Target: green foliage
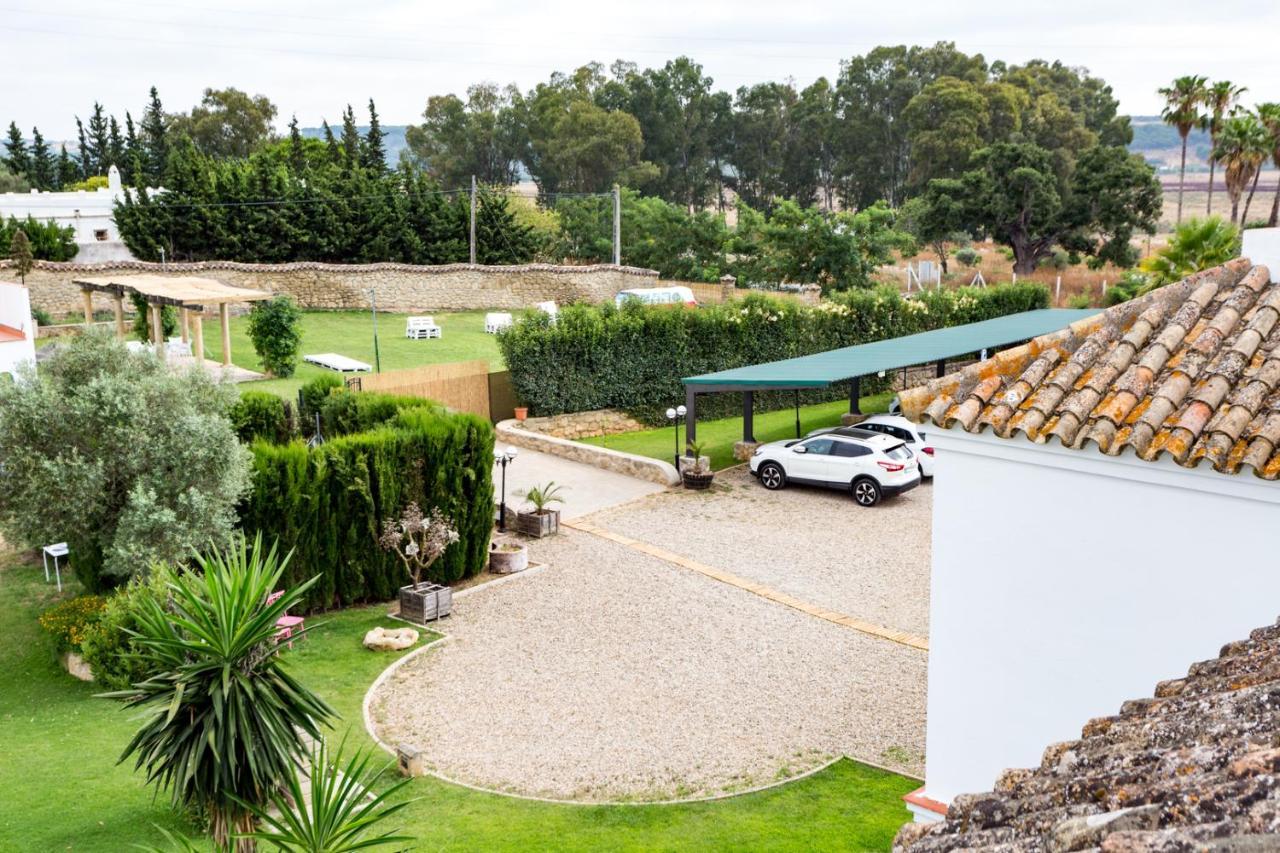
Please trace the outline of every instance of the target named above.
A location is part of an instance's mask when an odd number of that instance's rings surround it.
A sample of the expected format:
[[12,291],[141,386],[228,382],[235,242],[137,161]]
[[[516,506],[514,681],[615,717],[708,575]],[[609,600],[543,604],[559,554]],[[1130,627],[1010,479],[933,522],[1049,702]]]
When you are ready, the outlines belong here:
[[306,607],[323,608],[390,599],[404,582],[403,567],[395,556],[376,547],[385,519],[397,517],[408,502],[439,509],[453,521],[461,539],[432,566],[428,579],[447,584],[483,570],[493,518],[492,471],[493,430],[490,424],[471,415],[446,413],[427,400],[341,391],[324,398],[321,407],[327,442],[311,450],[301,440],[282,445],[259,441],[253,443],[253,487],[243,513],[245,529],[277,538],[294,552],[286,581],[319,574],[319,582],[308,592]]
[[1137,295],[1159,286],[1180,280],[1196,272],[1222,264],[1238,256],[1241,250],[1240,229],[1217,216],[1202,219],[1192,218],[1178,227],[1165,246],[1142,261],[1139,267],[1151,277],[1148,285],[1138,291]]
[[958,263],[966,267],[973,267],[977,265],[980,259],[980,253],[971,247],[964,247],[954,251],[954,256]]
[[307,751],[305,740],[322,738],[321,729],[337,712],[290,674],[276,650],[277,619],[302,602],[314,580],[284,584],[280,598],[268,604],[268,597],[280,587],[290,558],[278,560],[276,548],[264,549],[260,536],[251,544],[239,538],[224,553],[216,550],[197,558],[200,571],[179,575],[168,584],[169,607],[151,598],[141,598],[136,639],[149,678],[111,697],[126,699],[126,707],[143,712],[143,724],[121,754],[121,761],[133,757],[150,781],[170,791],[175,806],[197,806],[208,810],[215,846],[229,849],[232,835],[253,830],[253,813],[246,804],[261,805],[292,777]]
[[541,513],[553,504],[565,502],[560,496],[560,492],[566,487],[549,480],[546,484],[538,484],[516,493],[520,496],[524,497],[533,508],[535,512]]
[[1070,297],[1067,301],[1067,307],[1075,309],[1086,309],[1091,307],[1091,299],[1087,293],[1082,293]]
[[166,605],[168,598],[168,585],[174,578],[172,571],[164,564],[156,564],[144,575],[137,575],[107,598],[98,619],[86,629],[81,647],[82,655],[91,668],[96,682],[111,690],[126,690],[150,675],[135,636],[140,627],[139,616],[144,607],[144,601]]
[[[906,299],[894,288],[865,289],[845,292],[815,307],[756,294],[737,301],[692,311],[674,311],[628,303],[621,308],[574,305],[562,309],[555,324],[532,312],[498,337],[518,398],[538,416],[604,408],[619,408],[658,425],[671,401],[683,398],[682,377],[802,355],[1045,307],[1049,304],[1047,290],[1034,283],[983,288],[931,291]],[[727,394],[700,400],[699,416],[712,417],[739,411],[740,401]],[[755,395],[760,410],[791,405],[794,396],[788,393]],[[807,392],[801,398],[811,402],[847,393],[844,388]],[[864,380],[864,393],[874,391]]]
[[248,390],[241,393],[240,397],[228,412],[228,417],[240,440],[247,444],[259,438],[278,443],[288,441],[293,433],[288,404],[277,395],[267,392]]
[[112,337],[88,333],[71,339],[63,350],[15,383],[0,383],[0,454],[5,466],[5,488],[0,491],[0,530],[10,543],[69,542],[71,563],[82,583],[93,592],[118,584],[155,562],[183,560],[196,546],[227,540],[235,518],[235,506],[247,485],[247,453],[239,444],[226,414],[235,398],[234,386],[220,383],[202,371],[172,372],[150,353],[134,355]]
[[42,308],[37,306],[33,306],[31,312],[31,316],[40,327],[54,325],[53,319],[49,312]]
[[1155,287],[1152,276],[1135,270],[1129,270],[1122,275],[1121,279],[1108,289],[1105,296],[1105,305],[1111,306],[1126,302],[1144,293],[1148,292]]
[[[130,300],[134,309],[134,317],[131,330],[135,338],[142,342],[151,342],[152,332],[150,310],[149,304],[144,297],[136,293],[130,293]],[[174,306],[164,304],[161,308],[161,321],[162,333],[165,339],[175,336],[179,330],[178,312]]]
[[13,234],[9,249],[9,257],[23,284],[25,284],[25,276],[32,269],[34,260],[30,242],[25,232],[21,229],[17,229]]
[[30,216],[21,221],[12,216],[5,220],[0,220],[0,246],[6,247],[12,257],[13,243],[16,234],[20,231],[24,233],[29,243],[32,259],[60,262],[69,261],[76,255],[78,248],[74,240],[74,229],[70,226],[60,226],[55,221],[41,222]]
[[248,326],[249,336],[264,368],[273,376],[283,378],[293,375],[296,369],[301,341],[301,326],[302,312],[290,296],[278,296],[269,300],[256,302],[251,310]]
[[337,375],[330,373],[324,373],[303,384],[299,391],[299,409],[300,428],[304,434],[310,434],[313,428],[314,416],[320,412],[326,398],[337,390],[345,388],[343,380]]
[[264,95],[250,95],[233,87],[221,90],[205,88],[200,102],[189,113],[167,116],[168,132],[188,136],[202,153],[219,158],[246,157],[273,136],[272,125],[278,110]]
[[39,617],[40,626],[53,637],[57,652],[79,651],[88,633],[101,616],[106,603],[105,599],[96,595],[82,595],[62,601],[50,608]]

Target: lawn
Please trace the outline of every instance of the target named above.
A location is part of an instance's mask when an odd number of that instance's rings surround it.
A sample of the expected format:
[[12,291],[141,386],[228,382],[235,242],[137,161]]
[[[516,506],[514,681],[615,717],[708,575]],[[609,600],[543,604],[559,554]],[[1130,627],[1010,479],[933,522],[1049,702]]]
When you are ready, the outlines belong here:
[[[0,725],[0,851],[51,850],[119,851],[135,843],[161,843],[157,825],[194,834],[186,818],[169,807],[166,795],[156,797],[130,765],[114,764],[136,725],[129,714],[109,700],[94,698],[94,686],[75,681],[60,669],[35,617],[58,597],[53,586],[45,583],[38,562],[23,562],[10,554],[0,555]],[[919,784],[910,779],[844,760],[817,774],[769,791],[712,802],[669,806],[580,806],[548,804],[480,793],[428,778],[416,780],[404,790],[414,800],[396,823],[420,840],[416,849],[439,851],[608,850],[614,851],[803,850],[885,850],[907,816],[900,798]],[[351,742],[367,745],[360,709],[365,689],[393,658],[363,650],[359,639],[368,628],[386,622],[384,607],[373,606],[313,617],[314,633],[289,654],[299,678],[322,694],[343,715],[336,730],[351,732]]]
[[[491,369],[500,370],[503,364],[495,336],[484,332],[484,312],[437,313],[433,315],[442,332],[440,339],[412,340],[404,337],[406,314],[379,313],[377,318],[379,349],[382,370],[386,371],[430,364],[483,359],[489,362]],[[334,352],[375,365],[371,313],[366,311],[308,311],[303,314],[301,355]],[[266,390],[293,400],[300,385],[319,375],[332,372],[301,361],[294,377],[242,383],[241,389]],[[256,371],[263,370],[248,334],[248,315],[242,315],[231,319],[232,359],[237,366]],[[204,343],[207,356],[218,360],[221,350],[217,322],[205,321]]]
[[[675,454],[677,438],[673,426],[581,439],[586,443],[659,459],[670,462]],[[718,470],[737,464],[733,456],[733,445],[742,437],[742,418],[738,416],[697,422],[697,438],[704,445],[702,453],[710,457],[713,469]],[[754,414],[754,434],[757,441],[766,442],[796,437],[794,408]],[[843,400],[800,407],[800,435],[815,429],[839,425],[841,415],[848,411],[848,402]],[[861,398],[860,409],[867,414],[886,412],[894,392],[885,393]],[[678,438],[683,452],[683,427]]]

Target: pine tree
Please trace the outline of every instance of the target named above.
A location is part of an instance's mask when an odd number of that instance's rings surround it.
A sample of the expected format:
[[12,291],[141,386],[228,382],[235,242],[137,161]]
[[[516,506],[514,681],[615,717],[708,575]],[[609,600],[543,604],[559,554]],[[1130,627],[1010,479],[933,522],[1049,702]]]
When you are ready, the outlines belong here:
[[289,139],[288,160],[289,168],[293,176],[299,177],[305,174],[307,164],[304,143],[300,133],[296,115],[293,115],[289,124]]
[[323,134],[330,162],[337,164],[341,162],[340,148],[330,126],[326,119],[322,123]]
[[30,176],[31,165],[26,144],[22,134],[15,122],[11,121],[8,131],[8,137],[4,145],[7,155],[3,158],[4,164],[10,173]]
[[87,174],[94,175],[105,175],[110,162],[111,154],[111,144],[109,124],[101,104],[95,101],[92,114],[88,124],[88,142],[92,153],[93,171]]
[[30,158],[31,165],[28,177],[31,183],[35,188],[45,191],[54,190],[56,181],[56,164],[48,145],[37,127],[33,127],[33,141]]
[[385,135],[381,128],[374,101],[371,97],[368,103],[370,122],[362,152],[362,166],[375,174],[383,174],[386,170],[386,152],[384,139]]
[[108,149],[107,161],[103,166],[108,167],[113,165],[123,172],[126,161],[125,141],[118,122],[114,116],[109,116]]
[[76,161],[68,152],[64,143],[60,148],[60,152],[57,162],[55,188],[63,191],[82,179],[82,174]]
[[143,154],[141,158],[144,174],[137,177],[137,183],[153,187],[161,186],[164,181],[169,149],[165,116],[156,87],[152,86],[150,90],[150,102],[145,111],[140,126],[140,142]]
[[351,166],[360,163],[360,155],[361,141],[351,105],[347,105],[346,109],[343,114],[342,143],[342,151],[346,166]]

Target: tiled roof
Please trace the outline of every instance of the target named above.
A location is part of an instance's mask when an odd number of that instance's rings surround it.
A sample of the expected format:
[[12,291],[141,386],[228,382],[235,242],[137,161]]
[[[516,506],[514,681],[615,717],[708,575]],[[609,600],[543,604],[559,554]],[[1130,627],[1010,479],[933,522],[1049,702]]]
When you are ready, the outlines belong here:
[[20,329],[0,323],[0,343],[22,341],[26,341],[26,334]]
[[1280,476],[1280,285],[1270,283],[1269,270],[1239,258],[1110,309],[900,395],[903,413],[912,419],[977,432],[989,429],[1004,439],[1021,435],[1041,444],[1053,437],[1072,449],[1094,444],[1100,452],[1114,456],[1130,450],[1146,461],[1169,455],[1182,466],[1195,467],[1205,460],[1218,472],[1235,473],[1245,468],[1266,481]]
[[961,850],[994,853],[1031,853],[1087,850],[1173,853],[1177,851],[1275,851],[1280,847],[1280,631],[1280,625],[1255,630],[1247,640],[1226,645],[1218,658],[1192,665],[1186,677],[1158,684],[1154,698],[1126,702],[1116,716],[1094,719],[1084,726],[1080,740],[1049,746],[1038,769],[1006,771],[989,793],[956,796],[943,823],[905,825],[894,842],[895,853],[947,853]]

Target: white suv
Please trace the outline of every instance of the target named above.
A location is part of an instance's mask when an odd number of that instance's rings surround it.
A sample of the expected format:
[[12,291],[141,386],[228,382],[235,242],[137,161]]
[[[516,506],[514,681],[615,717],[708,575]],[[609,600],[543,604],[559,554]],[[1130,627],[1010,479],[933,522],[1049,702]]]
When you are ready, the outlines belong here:
[[919,485],[921,476],[917,460],[903,442],[892,437],[851,427],[828,431],[802,439],[773,442],[758,447],[749,463],[750,472],[768,489],[777,490],[790,483],[849,489],[858,504],[865,507],[875,506],[884,497],[898,495]]

